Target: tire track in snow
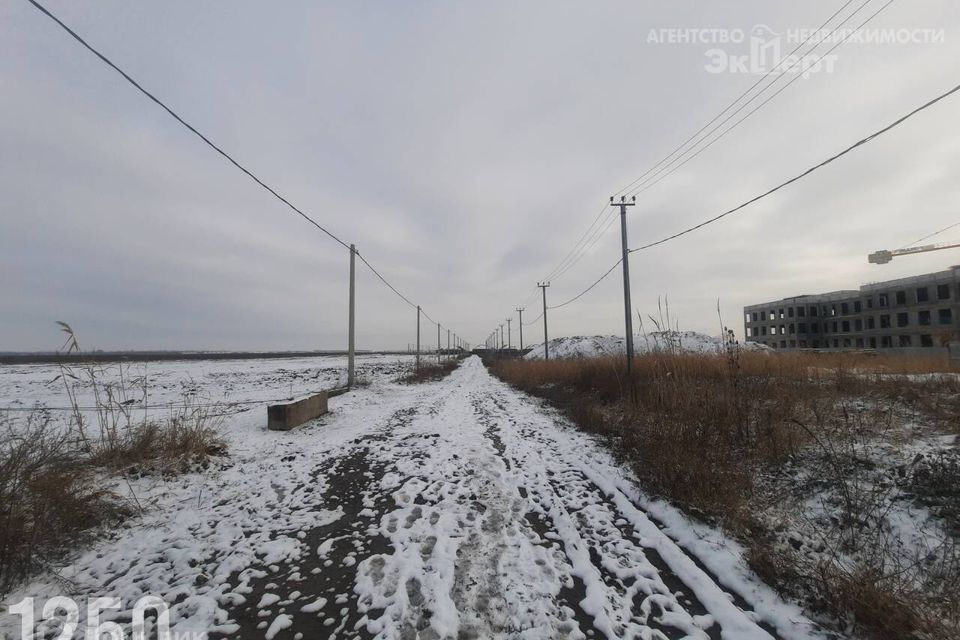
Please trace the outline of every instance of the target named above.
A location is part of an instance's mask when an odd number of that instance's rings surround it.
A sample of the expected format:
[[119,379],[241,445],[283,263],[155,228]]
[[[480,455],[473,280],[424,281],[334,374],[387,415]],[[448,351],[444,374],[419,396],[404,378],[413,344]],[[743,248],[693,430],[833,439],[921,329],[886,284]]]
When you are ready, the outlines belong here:
[[[376,397],[345,395],[323,428],[304,432],[279,446],[283,458],[268,460],[256,467],[263,476],[244,483],[265,494],[260,503],[279,519],[287,503],[300,508],[294,526],[282,521],[265,545],[263,532],[255,533],[264,552],[226,577],[220,604],[227,614],[220,637],[295,640],[309,638],[417,640],[642,638],[646,640],[701,639],[814,638],[809,632],[767,634],[742,598],[727,587],[641,507],[610,455],[551,411],[491,377],[477,359],[470,359],[444,380],[408,387],[392,385]],[[315,444],[340,428],[351,435],[329,450]],[[311,523],[311,508],[322,518]]]
[[[397,462],[399,475],[409,478],[393,494],[397,509],[383,519],[393,552],[370,559],[360,570],[358,589],[385,612],[368,627],[382,638],[583,638],[571,613],[555,603],[560,583],[567,578],[564,555],[537,535],[526,518],[527,498],[521,495],[492,443],[484,436],[467,399],[475,374],[467,363],[446,380],[429,385],[435,398],[378,453]],[[394,585],[408,584],[415,579],[419,597],[415,600]]]
[[[645,559],[655,567],[668,591],[677,596],[677,602],[713,638],[789,638],[811,637],[809,623],[797,625],[786,636],[755,612],[743,595],[728,587],[694,554],[663,531],[664,525],[644,511],[621,487],[621,477],[608,478],[593,460],[596,456],[583,457],[581,450],[565,451],[555,436],[563,437],[557,424],[544,425],[545,419],[553,423],[558,417],[555,411],[542,409],[540,401],[519,393],[504,383],[495,381],[502,391],[492,402],[500,421],[512,426],[517,436],[513,442],[524,457],[516,464],[529,465],[532,458],[544,463],[553,495],[563,504],[558,506],[561,520],[571,516],[578,521],[577,533],[588,532],[587,538],[601,537],[601,544],[590,546],[588,552],[594,567],[608,586],[617,581],[609,574],[615,573],[616,544],[611,544],[618,537],[643,551]],[[612,526],[603,533],[589,517],[577,518],[586,511],[584,504],[590,508],[594,517],[606,510],[618,517],[611,522],[620,534],[610,537]],[[539,414],[532,424],[516,420],[514,415]],[[604,628],[609,637],[621,637],[622,629]],[[677,609],[665,611],[675,624]],[[650,604],[664,612],[663,603],[655,600]],[[673,638],[677,630],[658,629]],[[657,622],[657,616],[647,616],[647,623]],[[590,571],[585,562],[581,569]],[[643,599],[636,604],[643,609]]]
[[[586,523],[581,516],[586,508],[603,504],[603,500],[584,501],[582,491],[575,493],[569,478],[562,482],[554,476],[557,472],[547,469],[547,483],[540,482],[539,491],[548,521],[544,526],[545,533],[561,539],[563,547],[581,575],[573,575],[574,584],[560,595],[572,609],[583,630],[609,637],[632,637],[634,632],[647,631],[653,637],[670,639],[688,637],[720,638],[719,631],[709,618],[705,618],[706,610],[698,600],[691,598],[684,584],[673,576],[654,550],[643,547],[624,521],[617,518],[612,535]],[[496,397],[474,398],[474,407],[490,425],[486,433],[499,442],[499,424],[516,428],[516,424]],[[604,597],[600,584],[619,597],[629,615],[619,620],[596,601]],[[625,568],[650,561],[662,583],[643,582],[635,575],[620,576]],[[678,609],[693,615],[687,621],[677,613]],[[507,449],[502,442],[497,448],[502,456]],[[485,407],[491,404],[497,409],[496,415]],[[698,627],[697,622],[705,627],[706,633]],[[568,475],[573,469],[561,472]]]

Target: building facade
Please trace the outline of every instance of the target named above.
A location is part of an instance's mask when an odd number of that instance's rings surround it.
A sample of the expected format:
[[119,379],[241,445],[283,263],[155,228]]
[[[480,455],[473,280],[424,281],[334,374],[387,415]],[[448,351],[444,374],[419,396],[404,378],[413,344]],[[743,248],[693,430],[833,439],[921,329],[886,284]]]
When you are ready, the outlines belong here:
[[950,342],[957,341],[960,316],[960,265],[947,270],[914,277],[864,285],[857,290],[845,290],[815,295],[803,295],[745,307],[745,339],[779,349],[856,349],[945,350]]

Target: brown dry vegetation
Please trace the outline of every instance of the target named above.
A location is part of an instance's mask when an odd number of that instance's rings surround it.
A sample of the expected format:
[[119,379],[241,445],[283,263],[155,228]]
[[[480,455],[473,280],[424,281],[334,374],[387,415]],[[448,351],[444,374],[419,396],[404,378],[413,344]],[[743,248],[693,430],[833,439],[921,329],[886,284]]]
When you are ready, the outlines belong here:
[[47,554],[67,540],[74,539],[85,531],[102,523],[113,522],[124,516],[130,510],[112,492],[99,488],[92,469],[81,461],[72,449],[68,433],[51,428],[48,417],[39,412],[28,417],[28,424],[12,431],[8,424],[3,444],[5,448],[0,456],[0,593],[4,592],[17,580],[45,566]]
[[118,438],[96,445],[91,452],[90,460],[93,465],[120,471],[128,470],[134,473],[168,473],[185,472],[196,466],[203,466],[210,455],[220,455],[226,451],[215,430],[216,414],[207,407],[199,406],[186,409],[165,422],[146,421],[132,425]]
[[113,525],[139,510],[135,500],[121,499],[111,488],[110,473],[137,475],[179,473],[206,466],[209,456],[224,453],[224,447],[216,432],[215,415],[207,408],[186,409],[164,422],[147,421],[135,422],[116,431],[109,437],[89,439],[78,437],[77,426],[54,422],[46,411],[39,408],[16,423],[10,416],[0,415],[0,594],[27,576],[46,567],[64,551],[65,547],[104,525]]
[[[632,402],[623,358],[499,362],[492,369],[502,379],[563,409],[579,427],[603,437],[635,472],[646,492],[668,499],[690,513],[724,527],[744,542],[755,570],[771,584],[806,600],[810,605],[877,638],[890,639],[925,633],[937,638],[954,637],[960,625],[960,567],[906,567],[891,561],[888,538],[871,530],[890,498],[857,476],[859,443],[896,432],[892,427],[907,419],[927,425],[932,429],[957,432],[960,413],[960,381],[956,375],[917,375],[960,371],[945,358],[904,359],[853,354],[799,354],[744,352],[732,345],[725,356],[662,352],[635,358]],[[765,480],[803,462],[818,469],[818,482],[827,483],[837,497],[838,536],[813,559],[778,541],[770,521],[759,515],[776,508],[784,495],[766,490]],[[957,466],[934,465],[933,472],[910,475],[943,498],[933,483],[949,485]],[[839,559],[854,552],[859,561],[852,569]]]
[[406,374],[399,378],[398,382],[409,384],[413,384],[439,380],[447,376],[451,373],[460,365],[460,359],[451,359],[443,360],[440,364],[430,361],[428,357],[424,357],[419,365]]
[[[103,525],[115,524],[138,509],[137,500],[123,500],[112,491],[111,472],[134,475],[182,473],[207,464],[208,457],[226,451],[217,431],[220,413],[217,406],[197,402],[192,396],[185,396],[183,406],[162,422],[140,414],[135,415],[129,400],[141,391],[145,400],[147,390],[130,380],[121,364],[118,378],[102,366],[92,364],[60,368],[71,409],[66,420],[57,420],[42,406],[20,416],[0,412],[0,594],[33,573],[50,565],[67,547]],[[84,411],[79,396],[93,396],[93,411]],[[67,325],[63,325],[71,351],[77,349],[75,337]]]

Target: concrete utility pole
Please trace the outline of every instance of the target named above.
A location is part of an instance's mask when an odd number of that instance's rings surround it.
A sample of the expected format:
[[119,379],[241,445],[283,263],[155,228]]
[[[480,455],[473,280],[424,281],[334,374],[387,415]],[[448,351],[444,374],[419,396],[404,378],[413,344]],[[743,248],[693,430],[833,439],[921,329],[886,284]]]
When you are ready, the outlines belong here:
[[450,353],[451,345],[451,332],[449,328],[447,331],[447,355],[451,354]]
[[355,261],[356,251],[355,247],[352,243],[350,246],[349,289],[348,355],[348,365],[347,388],[353,388],[355,381]]
[[500,338],[500,348],[502,351],[505,347],[504,334],[504,324],[501,323],[499,326]]
[[441,362],[441,327],[440,323],[437,323],[437,362],[439,366]]
[[516,310],[519,315],[519,324],[518,322],[519,330],[519,337],[520,345],[519,347],[522,352],[523,348],[523,327],[522,314],[525,309],[523,308],[517,308]]
[[506,319],[508,331],[507,336],[507,346],[508,350],[512,348],[512,333],[511,326],[512,318]]
[[544,359],[549,361],[548,340],[547,308],[546,297],[546,288],[550,287],[550,282],[538,282],[537,286],[542,289],[543,305],[543,315],[544,337]]
[[631,388],[631,395],[633,391],[633,380],[632,375],[633,369],[634,349],[632,327],[632,312],[629,265],[629,253],[626,220],[627,206],[635,206],[635,195],[629,203],[625,196],[621,196],[620,201],[615,204],[613,195],[610,198],[611,206],[620,207],[622,250],[623,283],[624,293],[626,347],[627,367],[627,373]]
[[416,369],[419,370],[420,364],[420,322],[421,308],[418,304],[417,309],[417,329],[416,352]]

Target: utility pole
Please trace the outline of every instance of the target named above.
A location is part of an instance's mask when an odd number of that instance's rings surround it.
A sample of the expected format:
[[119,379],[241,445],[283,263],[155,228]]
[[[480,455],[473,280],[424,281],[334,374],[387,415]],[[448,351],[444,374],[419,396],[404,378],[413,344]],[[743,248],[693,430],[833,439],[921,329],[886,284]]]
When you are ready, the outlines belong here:
[[440,323],[437,323],[437,364],[440,365],[441,361],[441,327]]
[[418,304],[417,309],[417,329],[416,352],[416,369],[419,370],[420,364],[420,322],[421,308]]
[[500,348],[501,352],[504,349],[505,345],[503,327],[504,329],[504,324],[501,323],[499,326],[500,344]]
[[447,353],[448,357],[450,355],[451,343],[451,332],[449,328],[448,327],[447,334]]
[[624,290],[625,322],[627,369],[627,374],[631,389],[631,396],[634,392],[633,383],[633,371],[634,349],[632,327],[632,312],[629,264],[629,253],[627,233],[626,216],[627,207],[635,205],[635,195],[629,203],[625,196],[621,196],[620,201],[615,204],[613,195],[610,198],[611,206],[619,207],[620,212],[622,248],[623,286]]
[[546,299],[546,288],[550,287],[550,282],[538,282],[537,286],[542,289],[543,305],[543,315],[544,337],[544,359],[549,361],[548,340],[547,306]]
[[347,385],[348,389],[353,387],[355,382],[355,261],[356,251],[355,246],[351,244],[349,250],[350,250],[349,285],[349,306],[348,339],[348,366]]
[[517,308],[516,310],[519,315],[519,324],[518,322],[519,330],[519,337],[520,345],[519,347],[522,352],[523,348],[523,327],[522,314],[525,309],[523,308]]
[[507,338],[507,346],[508,350],[512,349],[512,333],[511,326],[512,318],[506,319],[508,331]]

